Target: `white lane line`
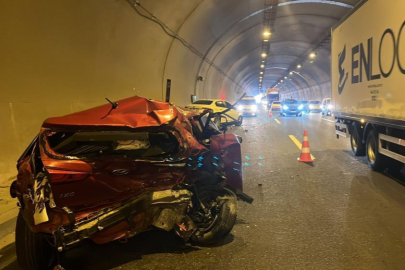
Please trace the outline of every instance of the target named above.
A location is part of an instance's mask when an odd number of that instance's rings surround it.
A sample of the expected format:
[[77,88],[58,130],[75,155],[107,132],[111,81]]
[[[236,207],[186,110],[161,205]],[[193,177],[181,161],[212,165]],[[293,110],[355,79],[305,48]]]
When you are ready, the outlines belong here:
[[282,123],[278,120],[279,119],[274,118],[277,123],[280,124]]

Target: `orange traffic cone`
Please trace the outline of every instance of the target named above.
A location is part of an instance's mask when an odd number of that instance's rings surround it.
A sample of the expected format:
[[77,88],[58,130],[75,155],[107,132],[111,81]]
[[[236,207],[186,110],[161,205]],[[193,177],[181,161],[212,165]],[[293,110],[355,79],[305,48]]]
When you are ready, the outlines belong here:
[[271,119],[272,115],[273,117],[272,110],[269,110],[269,116]]
[[301,154],[299,158],[298,157],[298,161],[303,162],[313,162],[313,160],[310,153],[309,143],[308,139],[307,130],[305,130],[304,133],[304,137],[301,150]]

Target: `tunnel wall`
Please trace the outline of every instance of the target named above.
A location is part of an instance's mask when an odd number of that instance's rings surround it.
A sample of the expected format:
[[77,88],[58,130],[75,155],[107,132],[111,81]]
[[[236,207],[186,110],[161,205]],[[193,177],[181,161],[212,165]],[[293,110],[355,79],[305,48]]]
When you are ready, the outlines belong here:
[[[1,124],[3,128],[0,138],[0,182],[15,174],[15,161],[39,130],[41,124],[47,117],[67,114],[105,103],[105,96],[115,101],[135,94],[159,100],[164,100],[166,79],[172,79],[172,90],[171,101],[180,106],[188,104],[193,93],[199,98],[222,98],[232,102],[246,91],[250,96],[258,92],[258,76],[260,69],[263,14],[263,1],[244,0],[235,5],[235,0],[139,0],[144,9],[141,13],[152,20],[143,17],[125,0],[60,0],[56,1],[46,0],[0,0],[0,88],[2,96],[0,102]],[[347,8],[334,5],[329,1],[286,1],[280,1],[283,7],[278,8],[275,33],[272,37],[269,65],[281,68],[276,72],[266,73],[266,84],[269,88],[280,79],[295,59],[313,46],[314,42],[334,23],[347,12]],[[292,82],[290,91],[296,95],[312,95],[325,96],[329,76],[326,71],[330,61],[325,56],[318,67],[308,71],[307,83],[299,80]],[[165,31],[165,24],[171,31],[168,35]],[[350,3],[358,0],[341,0]],[[156,23],[158,18],[162,25]]]
[[[39,130],[41,124],[47,117],[67,114],[105,103],[105,97],[115,100],[135,95],[139,95],[161,100],[165,89],[164,74],[166,59],[174,38],[164,34],[160,26],[137,15],[128,3],[122,0],[103,0],[25,1],[21,0],[11,1],[1,0],[0,5],[0,84],[1,94],[0,107],[2,132],[0,138],[0,182],[14,175],[16,160]],[[193,66],[196,60],[179,47],[179,51],[173,52],[183,56],[177,58],[178,62],[168,67],[172,74],[179,74],[172,82],[172,101],[181,105],[187,105],[193,92],[194,81]],[[179,29],[186,17],[201,1],[161,0],[143,1],[148,9],[153,10],[158,17],[167,22],[172,29]]]

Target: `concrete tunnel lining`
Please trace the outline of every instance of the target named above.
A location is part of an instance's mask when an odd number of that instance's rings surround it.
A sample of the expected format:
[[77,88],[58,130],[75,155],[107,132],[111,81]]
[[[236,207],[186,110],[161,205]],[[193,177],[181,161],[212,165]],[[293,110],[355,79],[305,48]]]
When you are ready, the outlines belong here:
[[[180,105],[186,105],[194,91],[200,70],[207,74],[202,85],[208,97],[224,97],[232,101],[243,91],[237,85],[244,86],[249,94],[257,94],[257,89],[260,55],[263,2],[255,0],[242,1],[240,5],[234,5],[235,1],[195,0],[191,1],[171,0],[139,1],[143,6],[209,59],[219,68],[228,70],[228,78],[205,62],[201,63],[201,58],[184,47],[180,42],[165,34],[160,26],[136,14],[126,0],[55,1],[51,2],[17,0],[0,2],[0,28],[3,38],[0,48],[0,88],[2,92],[1,123],[6,129],[1,135],[0,146],[4,153],[0,158],[0,178],[5,179],[15,175],[15,161],[38,131],[40,124],[47,117],[67,114],[104,103],[104,96],[114,100],[137,94],[160,100],[163,96],[167,77],[172,79],[172,101]],[[314,25],[326,30],[353,7],[359,0],[325,1],[286,1],[280,0],[274,40],[287,25],[294,25],[298,34],[301,25],[296,21],[304,13]],[[324,88],[330,80],[328,74],[322,72],[329,64],[328,50],[323,49],[313,67],[305,67],[302,72],[310,84],[299,79],[295,80],[295,89],[320,89],[319,84]],[[274,66],[290,67],[293,59],[289,57],[278,57],[276,62],[269,58],[265,79],[266,87],[271,87],[283,74],[270,69]],[[285,51],[275,44],[270,51],[275,50],[275,54],[299,57],[305,49],[294,46]],[[291,42],[293,37],[280,34],[278,42]],[[310,49],[316,39],[316,35],[307,44]],[[326,91],[317,94],[317,98],[322,98]],[[309,31],[308,27],[302,33],[302,37]],[[252,55],[255,47],[259,55]],[[318,21],[323,16],[328,22]],[[244,56],[251,49],[251,54]]]

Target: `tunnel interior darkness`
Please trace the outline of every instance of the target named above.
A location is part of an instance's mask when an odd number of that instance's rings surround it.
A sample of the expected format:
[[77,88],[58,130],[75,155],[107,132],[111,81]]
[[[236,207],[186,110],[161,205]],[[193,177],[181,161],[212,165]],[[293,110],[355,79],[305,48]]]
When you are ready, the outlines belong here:
[[[262,90],[276,86],[281,89],[282,96],[303,99],[322,99],[331,95],[330,74],[330,44],[327,39],[331,28],[360,1],[356,0],[265,0],[276,6],[274,25],[269,41],[270,47],[264,69],[261,68],[265,1],[261,0],[109,0],[101,1],[95,0],[29,1],[18,0],[14,1],[0,1],[0,31],[2,39],[0,46],[0,87],[2,95],[0,110],[2,116],[0,123],[4,128],[1,135],[0,146],[3,154],[0,158],[0,177],[7,178],[15,174],[15,161],[38,131],[41,123],[47,117],[67,114],[104,103],[105,97],[115,100],[135,95],[139,95],[163,101],[167,78],[172,80],[171,101],[180,106],[190,103],[190,96],[195,94],[199,98],[220,98],[233,101],[245,91],[248,95],[257,95],[259,87],[259,72],[264,71]],[[310,59],[308,55],[316,48],[316,59]]]

